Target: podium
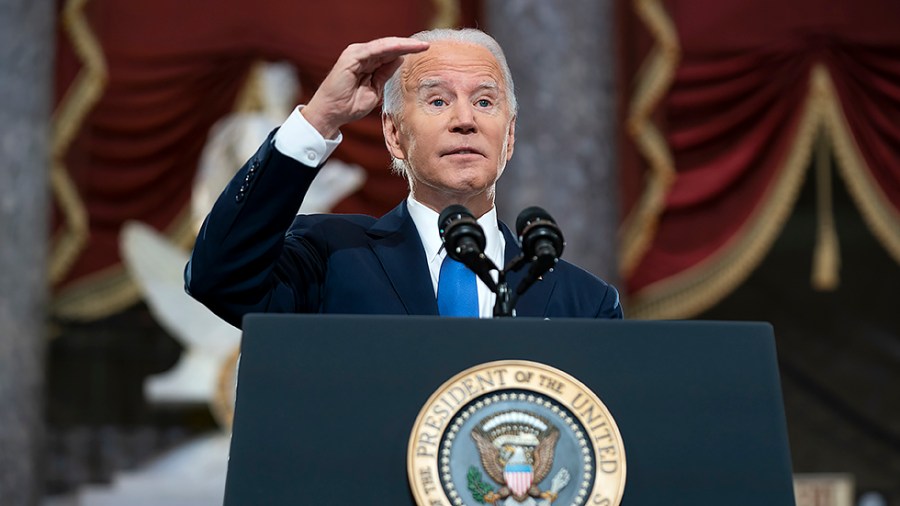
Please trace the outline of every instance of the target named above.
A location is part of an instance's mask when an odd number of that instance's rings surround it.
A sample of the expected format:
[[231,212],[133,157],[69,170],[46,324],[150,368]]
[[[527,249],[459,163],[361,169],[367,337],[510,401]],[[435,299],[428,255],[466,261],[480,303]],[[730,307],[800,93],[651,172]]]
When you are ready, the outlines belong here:
[[[480,320],[406,316],[250,315],[245,318],[232,440],[225,495],[225,505],[346,504],[416,505],[407,472],[409,439],[420,412],[435,392],[451,378],[472,367],[496,361],[528,361],[564,371],[595,393],[612,416],[621,436],[627,468],[621,505],[771,505],[794,504],[790,459],[773,333],[769,324],[728,322],[664,322],[515,319]],[[461,494],[461,504],[478,505],[471,495]]]

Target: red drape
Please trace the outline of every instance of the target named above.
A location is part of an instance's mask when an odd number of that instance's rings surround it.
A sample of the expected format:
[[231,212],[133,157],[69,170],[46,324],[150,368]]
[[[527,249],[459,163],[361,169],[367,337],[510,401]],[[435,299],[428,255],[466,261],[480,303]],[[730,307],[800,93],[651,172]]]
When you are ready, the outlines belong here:
[[[666,53],[675,66],[651,119],[663,135],[656,146],[668,151],[675,171],[650,219],[631,221],[644,227],[632,233],[647,238],[646,247],[634,249],[626,262],[627,292],[639,317],[688,317],[715,302],[744,278],[728,270],[753,268],[778,230],[793,201],[807,163],[813,137],[823,131],[834,145],[845,181],[856,189],[854,196],[868,218],[880,239],[900,263],[900,137],[900,30],[900,5],[890,0],[768,0],[733,2],[671,0],[664,2],[624,2],[621,39],[622,69],[626,74],[629,101],[645,80],[667,78],[637,69],[660,41],[653,19],[635,6],[652,3],[677,32],[677,50]],[[648,188],[653,181],[652,158],[635,136],[623,136],[623,191],[627,213],[642,208],[640,188]],[[827,100],[815,95],[812,79],[815,68],[825,68],[835,91],[838,114],[827,114]],[[849,127],[847,139],[839,139],[842,121]],[[854,165],[851,152],[859,152],[863,163]],[[871,199],[879,199],[883,206],[871,206]],[[622,121],[630,121],[626,105]],[[867,190],[865,180],[875,181]]]
[[[196,166],[211,125],[230,112],[255,60],[288,61],[297,66],[302,88],[300,103],[309,97],[347,44],[389,35],[406,35],[429,27],[446,2],[414,0],[319,2],[224,0],[128,0],[91,0],[84,2],[60,0],[61,22],[58,38],[56,94],[57,98],[54,233],[56,310],[61,316],[91,319],[122,309],[134,298],[122,290],[128,283],[119,264],[118,233],[125,220],[139,220],[171,233],[185,215]],[[341,204],[338,211],[380,214],[394,206],[406,193],[405,181],[389,174],[389,158],[384,146],[377,114],[346,127],[336,158],[365,167],[368,172],[366,187]],[[473,1],[463,1],[463,17],[471,20],[475,9]]]

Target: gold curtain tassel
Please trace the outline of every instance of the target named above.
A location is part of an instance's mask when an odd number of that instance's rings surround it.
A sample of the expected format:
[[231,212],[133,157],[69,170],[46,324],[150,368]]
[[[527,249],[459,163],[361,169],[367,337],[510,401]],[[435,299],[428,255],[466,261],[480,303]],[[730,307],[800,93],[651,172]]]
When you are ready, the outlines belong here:
[[816,156],[815,160],[817,208],[817,230],[811,277],[812,288],[819,291],[833,291],[837,289],[840,283],[840,247],[834,221],[833,208],[830,157],[830,145],[824,131],[820,131],[816,144]]

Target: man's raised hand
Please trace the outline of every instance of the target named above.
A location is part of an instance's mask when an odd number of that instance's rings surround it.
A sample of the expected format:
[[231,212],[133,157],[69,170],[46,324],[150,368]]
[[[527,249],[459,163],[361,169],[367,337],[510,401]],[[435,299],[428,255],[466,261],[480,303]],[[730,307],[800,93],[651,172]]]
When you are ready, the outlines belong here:
[[384,84],[401,64],[403,55],[424,51],[429,47],[429,43],[409,38],[389,37],[365,43],[352,44],[345,49],[302,113],[309,123],[314,127],[326,138],[334,138],[342,125],[363,117],[378,105],[382,97]]

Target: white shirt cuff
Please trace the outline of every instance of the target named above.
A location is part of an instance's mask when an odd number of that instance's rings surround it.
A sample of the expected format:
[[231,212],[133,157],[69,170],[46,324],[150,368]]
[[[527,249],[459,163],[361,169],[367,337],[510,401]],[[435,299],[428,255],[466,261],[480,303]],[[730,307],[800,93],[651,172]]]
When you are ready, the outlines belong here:
[[305,118],[299,111],[304,106],[298,106],[294,110],[276,133],[274,143],[277,150],[283,154],[309,166],[316,167],[324,163],[342,141],[342,135],[339,131],[337,138],[333,140],[325,139]]

